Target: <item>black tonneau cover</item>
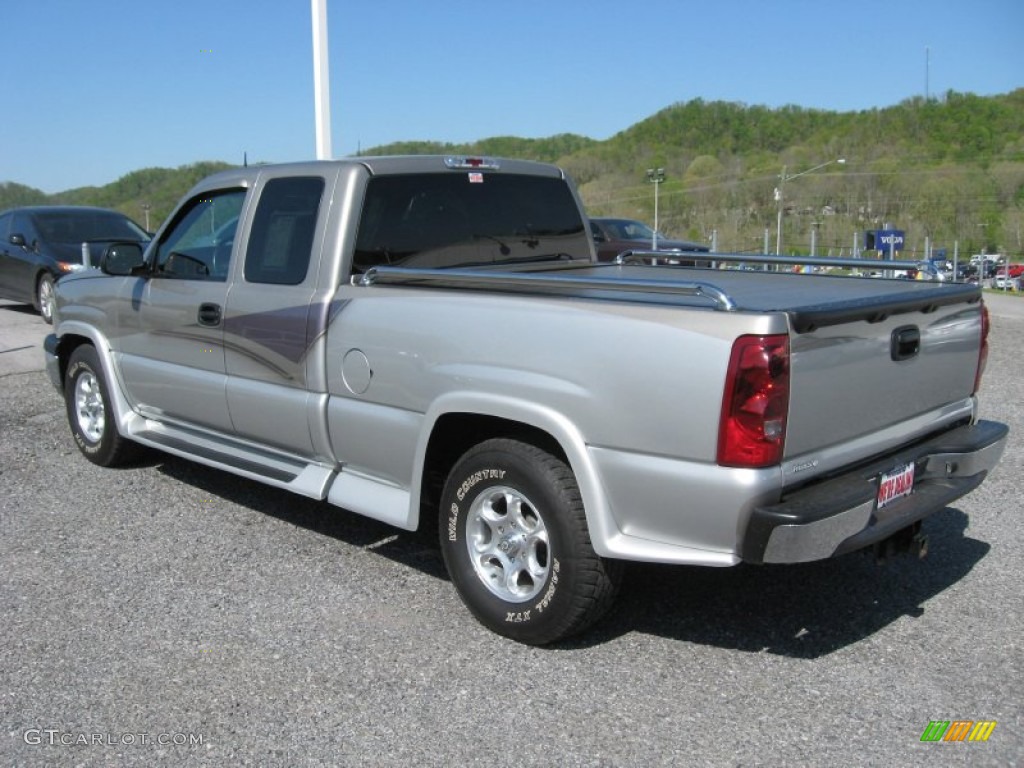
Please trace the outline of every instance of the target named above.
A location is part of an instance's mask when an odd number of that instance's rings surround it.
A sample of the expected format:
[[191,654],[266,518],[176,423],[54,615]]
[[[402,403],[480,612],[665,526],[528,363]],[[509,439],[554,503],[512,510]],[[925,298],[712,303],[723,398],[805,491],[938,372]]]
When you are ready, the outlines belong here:
[[427,285],[440,288],[519,293],[537,293],[649,303],[665,303],[704,306],[722,311],[740,311],[787,314],[796,333],[806,333],[822,327],[857,321],[879,322],[893,315],[916,312],[928,313],[946,305],[978,302],[982,295],[977,285],[898,279],[863,278],[745,270],[723,270],[629,264],[549,264],[503,265],[500,271],[488,268],[432,269],[374,268],[354,278],[359,285]]
[[945,305],[978,302],[981,298],[980,287],[970,284],[894,279],[797,274],[790,272],[760,272],[725,270],[684,270],[714,284],[733,299],[738,310],[761,312],[785,312],[790,316],[793,329],[799,333],[809,332],[817,328],[857,321],[879,322],[892,315],[919,312],[929,313]]

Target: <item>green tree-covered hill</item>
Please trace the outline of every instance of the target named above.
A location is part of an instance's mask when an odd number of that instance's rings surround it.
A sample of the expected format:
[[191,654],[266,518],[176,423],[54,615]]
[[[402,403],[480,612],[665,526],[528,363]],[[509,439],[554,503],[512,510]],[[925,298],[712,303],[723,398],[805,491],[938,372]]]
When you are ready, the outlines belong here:
[[[952,92],[930,100],[915,98],[895,106],[856,112],[835,112],[791,106],[776,109],[700,99],[673,105],[602,142],[569,133],[542,139],[494,137],[467,144],[412,141],[371,148],[362,154],[462,153],[514,157],[559,163],[574,177],[590,214],[631,216],[654,222],[654,188],[647,180],[648,168],[664,168],[666,180],[658,186],[658,227],[670,235],[717,242],[721,251],[774,250],[781,208],[784,251],[807,252],[813,229],[819,253],[847,254],[867,230],[891,226],[906,230],[909,250],[921,255],[926,243],[951,251],[956,242],[961,253],[1002,252],[1018,258],[1024,255],[1024,87],[1008,94],[988,97]],[[118,208],[144,224],[144,206],[150,206],[151,228],[155,229],[179,198],[198,178],[229,165],[206,161],[175,169],[151,168],[133,172],[104,187],[88,187],[50,195],[14,182],[0,183],[0,209],[21,204],[72,203]]]
[[147,205],[149,209],[150,228],[155,229],[170,212],[181,196],[199,180],[215,172],[229,168],[229,164],[221,162],[199,162],[174,169],[150,168],[134,171],[107,185],[100,187],[82,187],[48,195],[38,190],[13,182],[0,182],[0,211],[13,206],[46,204],[59,205],[92,205],[120,210],[140,224],[145,224]]

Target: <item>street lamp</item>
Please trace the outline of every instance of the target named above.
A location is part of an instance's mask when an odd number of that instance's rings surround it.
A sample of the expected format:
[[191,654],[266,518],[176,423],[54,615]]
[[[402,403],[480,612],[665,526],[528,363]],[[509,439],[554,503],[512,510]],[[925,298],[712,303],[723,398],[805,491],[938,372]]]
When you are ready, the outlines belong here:
[[145,220],[145,228],[147,232],[151,232],[150,225],[150,215],[151,205],[147,203],[143,203],[141,206],[144,212]]
[[648,181],[654,184],[655,192],[654,225],[654,230],[652,238],[652,250],[657,250],[657,241],[659,221],[658,218],[658,192],[660,184],[665,181],[665,173],[664,168],[651,168],[646,171]]
[[784,166],[780,175],[780,184],[775,190],[775,199],[778,205],[777,224],[776,255],[782,255],[782,222],[784,203],[784,184],[788,181],[806,175],[835,163],[840,164],[845,164],[846,158],[837,158],[818,165],[796,174],[787,175],[786,166]]

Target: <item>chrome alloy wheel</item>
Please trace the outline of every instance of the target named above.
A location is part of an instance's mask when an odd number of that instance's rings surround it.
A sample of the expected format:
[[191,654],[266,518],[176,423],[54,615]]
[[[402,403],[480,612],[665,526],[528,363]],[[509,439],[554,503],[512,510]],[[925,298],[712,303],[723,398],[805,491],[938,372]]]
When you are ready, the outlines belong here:
[[54,283],[48,276],[44,276],[39,282],[38,293],[39,310],[41,315],[45,322],[52,323],[55,303]]
[[551,567],[547,528],[537,509],[522,493],[511,487],[497,486],[480,491],[466,516],[466,544],[471,562],[478,577],[494,595],[507,602],[520,603],[534,598],[546,584]]
[[78,426],[82,433],[90,442],[97,443],[102,439],[105,427],[105,409],[98,379],[92,371],[85,371],[78,376],[75,385],[75,414]]

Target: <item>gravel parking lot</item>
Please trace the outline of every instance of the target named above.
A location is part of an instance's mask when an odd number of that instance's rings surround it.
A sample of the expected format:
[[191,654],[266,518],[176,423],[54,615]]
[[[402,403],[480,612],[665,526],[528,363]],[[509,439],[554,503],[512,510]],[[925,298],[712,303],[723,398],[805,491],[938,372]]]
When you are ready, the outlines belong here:
[[[614,614],[582,639],[546,649],[525,648],[487,632],[464,610],[446,577],[435,542],[255,483],[158,453],[132,469],[103,470],[82,459],[70,438],[61,401],[42,372],[40,343],[48,328],[27,310],[0,301],[0,716],[0,765],[367,766],[1002,765],[1024,765],[1021,506],[1024,298],[994,295],[992,350],[983,390],[983,416],[1009,422],[1013,434],[1002,464],[979,490],[925,522],[932,549],[924,562],[903,558],[881,567],[862,554],[804,566],[703,569],[631,565]],[[986,743],[921,743],[921,735],[931,720],[987,720],[999,723]]]

